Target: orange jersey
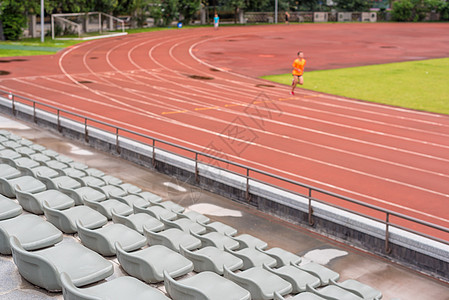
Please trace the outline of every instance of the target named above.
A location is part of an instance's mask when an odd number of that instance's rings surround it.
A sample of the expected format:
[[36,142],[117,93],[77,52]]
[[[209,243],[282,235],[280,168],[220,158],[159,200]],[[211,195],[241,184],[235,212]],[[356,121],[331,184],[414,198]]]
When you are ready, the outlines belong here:
[[[303,75],[305,64],[306,66],[306,60],[304,59],[297,58],[293,63],[293,68],[292,75],[299,76]],[[299,69],[301,71],[299,71],[295,69]]]

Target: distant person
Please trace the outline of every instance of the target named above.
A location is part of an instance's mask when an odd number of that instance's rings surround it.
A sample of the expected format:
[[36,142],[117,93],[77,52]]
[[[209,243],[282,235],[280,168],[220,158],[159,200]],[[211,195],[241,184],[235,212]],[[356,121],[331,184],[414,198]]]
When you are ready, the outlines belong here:
[[218,15],[219,14],[215,14],[214,19],[214,29],[217,30],[218,30],[219,24],[219,19],[220,19]]
[[305,61],[303,53],[304,52],[300,51],[297,53],[297,57],[293,63],[293,67],[292,74],[293,78],[292,85],[291,95],[295,95],[294,91],[298,83],[302,86],[304,82],[303,78],[304,68],[306,64],[306,59]]
[[285,24],[289,25],[287,24],[289,24],[289,19],[290,15],[287,10],[285,13]]

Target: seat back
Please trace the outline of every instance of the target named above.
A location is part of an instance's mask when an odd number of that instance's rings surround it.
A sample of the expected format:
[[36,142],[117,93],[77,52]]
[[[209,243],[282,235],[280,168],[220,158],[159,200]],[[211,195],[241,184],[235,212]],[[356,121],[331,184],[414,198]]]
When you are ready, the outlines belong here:
[[86,294],[83,290],[76,287],[73,283],[69,276],[64,272],[60,274],[60,279],[62,286],[63,296],[65,300],[101,300],[101,298],[93,296]]
[[187,286],[175,280],[164,270],[164,285],[169,295],[175,300],[210,300],[199,289],[192,287]]
[[43,288],[49,291],[61,291],[61,286],[59,278],[59,273],[55,266],[49,261],[40,255],[24,250],[20,243],[16,237],[11,237],[10,242],[13,259],[20,273],[25,279],[33,284]]

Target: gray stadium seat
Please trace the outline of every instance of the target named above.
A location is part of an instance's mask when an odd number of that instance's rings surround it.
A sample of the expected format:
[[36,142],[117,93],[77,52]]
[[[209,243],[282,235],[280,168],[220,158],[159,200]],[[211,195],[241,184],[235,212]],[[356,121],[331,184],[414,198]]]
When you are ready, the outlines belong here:
[[60,279],[60,274],[64,272],[68,274],[76,286],[81,286],[93,283],[104,279],[113,274],[114,270],[112,263],[93,251],[76,242],[66,241],[47,248],[34,251],[28,251],[24,249],[19,241],[15,237],[11,237],[10,242],[14,261],[21,275],[29,282],[50,291],[61,291],[62,287]]
[[110,220],[112,219],[112,212],[113,210],[117,213],[121,215],[129,215],[133,213],[133,209],[129,206],[115,199],[108,199],[101,201],[92,201],[85,198],[84,200],[84,204],[99,212]]
[[12,218],[0,221],[0,254],[11,254],[10,241],[10,237],[15,236],[26,250],[33,250],[50,246],[62,241],[63,237],[62,232],[50,223],[46,221],[42,218],[35,215],[30,214],[26,215],[22,215]]
[[61,175],[61,173],[56,170],[44,165],[39,165],[39,166],[31,168],[24,167],[23,166],[17,168],[22,171],[24,175],[28,175],[32,176],[36,178],[38,174],[45,177],[53,178],[57,177]]
[[89,187],[83,186],[85,187],[81,187],[73,189],[65,188],[61,187],[60,190],[61,191],[66,194],[70,197],[75,200],[75,205],[83,205],[85,201],[86,200],[90,201],[99,202],[105,200],[106,200],[106,195],[98,190],[91,187]]
[[128,193],[123,189],[117,186],[113,185],[104,185],[106,186],[96,187],[92,187],[103,193],[110,199],[113,198],[123,197],[127,195]]
[[96,228],[100,227],[104,225],[108,222],[107,218],[98,212],[91,208],[86,206],[77,206],[62,210],[52,209],[44,200],[43,206],[46,219],[53,224],[58,228],[65,233],[75,233],[78,229],[76,225],[76,221],[81,221],[85,227],[90,228]]
[[201,223],[208,224],[206,223],[210,222],[210,218],[202,214],[192,210],[188,210],[190,211],[185,211],[182,213],[177,214],[177,217],[180,218],[187,218],[191,220],[196,222]]
[[327,285],[329,284],[331,279],[335,281],[339,279],[340,275],[336,272],[326,267],[314,262],[309,262],[301,265],[297,265],[297,267],[313,275],[314,276],[319,278],[321,282],[321,285]]
[[351,292],[355,294],[364,299],[377,300],[382,299],[382,292],[370,286],[353,279],[348,279],[343,282],[340,283],[330,279],[330,284],[335,285],[341,288]]
[[300,269],[294,265],[290,265],[282,266],[279,268],[274,269],[264,265],[263,267],[267,270],[279,276],[292,284],[292,293],[298,293],[306,291],[306,285],[313,286],[311,287],[316,287],[320,286],[321,282],[319,278],[314,276],[307,272]]
[[364,299],[360,297],[353,293],[339,287],[335,285],[329,285],[325,287],[318,290],[314,288],[307,285],[306,291],[313,293],[325,299],[330,300],[361,300]]
[[10,198],[16,197],[16,188],[17,186],[23,191],[31,193],[35,193],[40,192],[46,190],[46,185],[40,181],[33,177],[25,175],[27,176],[22,176],[10,179],[0,178],[0,194]]
[[[319,296],[309,292],[304,292],[299,294],[287,299],[291,300],[324,300],[326,299]],[[279,293],[275,292],[274,295],[275,295],[274,299],[277,300],[284,300],[285,298],[281,295]]]
[[291,284],[280,277],[266,270],[261,267],[256,267],[240,272],[235,273],[224,267],[224,277],[229,279],[233,281],[242,287],[250,292],[253,299],[274,299],[274,292],[278,292],[279,294],[283,295],[287,294],[291,292],[292,288]]
[[134,205],[133,209],[134,213],[145,213],[151,216],[160,220],[161,217],[167,220],[172,220],[176,218],[176,213],[159,206],[155,206],[145,207],[145,208]]
[[9,179],[15,178],[20,176],[21,175],[21,171],[16,168],[11,166],[8,164],[0,164],[0,178]]
[[83,226],[81,222],[77,220],[78,235],[83,245],[103,256],[112,256],[116,254],[115,242],[119,242],[126,251],[131,251],[136,250],[146,245],[147,239],[136,231],[129,228],[122,224],[111,224],[104,227],[93,229],[89,229]]
[[175,278],[186,274],[193,270],[194,267],[192,262],[180,254],[162,245],[154,245],[147,248],[131,252],[124,250],[119,243],[116,244],[117,254],[117,258],[122,268],[130,275],[148,283],[156,283],[164,280],[163,272],[166,271],[171,277]]
[[175,300],[247,300],[251,299],[251,294],[246,290],[235,283],[215,273],[206,271],[178,281],[174,280],[167,272],[164,272],[164,284],[169,295]]
[[223,275],[224,271],[223,267],[226,266],[229,270],[234,271],[240,269],[243,265],[243,261],[239,258],[225,251],[212,246],[209,246],[201,248],[196,251],[191,251],[186,249],[182,246],[180,246],[180,253],[193,262],[195,272],[211,271],[220,275]]
[[255,248],[266,254],[276,259],[278,268],[280,266],[287,266],[291,264],[299,264],[301,261],[301,257],[283,249],[281,248],[276,247],[265,250],[263,250],[259,248]]
[[124,276],[116,278],[106,282],[84,288],[77,288],[66,273],[62,273],[60,278],[62,285],[64,299],[68,300],[72,299],[83,300],[99,300],[103,299],[116,300],[128,299],[137,300],[145,300],[149,299],[154,300],[170,300],[164,294],[157,289],[149,286],[134,278],[129,276]]
[[221,222],[215,221],[214,222],[208,223],[204,223],[198,222],[202,225],[206,227],[206,228],[209,232],[214,231],[221,233],[225,235],[234,236],[236,233],[237,235],[237,229],[234,228],[228,225]]
[[4,149],[0,150],[0,161],[3,161],[4,158],[15,159],[22,157],[22,155],[15,151],[10,149]]
[[206,232],[206,228],[203,226],[187,218],[183,218],[172,220],[168,220],[161,217],[160,219],[164,224],[166,229],[167,228],[176,228],[184,231],[188,233],[190,233],[201,234]]
[[239,242],[239,248],[255,248],[264,249],[268,247],[268,244],[258,238],[248,234],[241,234],[237,236],[232,236],[233,239]]
[[186,209],[183,207],[173,202],[168,200],[168,201],[155,202],[151,202],[152,205],[155,206],[159,206],[171,211],[175,213],[181,213]]
[[236,249],[240,246],[239,242],[235,240],[228,236],[218,232],[212,231],[214,232],[209,232],[202,235],[196,234],[192,232],[190,233],[194,236],[201,240],[202,244],[202,247],[211,246],[215,247],[222,250],[226,247],[231,250],[235,250]]
[[121,197],[117,197],[116,199],[131,207],[132,207],[135,205],[139,207],[143,207],[144,208],[149,206],[150,204],[149,202],[142,197],[135,194],[131,194]]
[[0,195],[0,220],[4,220],[15,217],[21,214],[23,210],[22,211],[22,206],[19,205],[19,204],[12,200],[2,195]]
[[[88,175],[85,171],[73,168],[67,167],[65,168],[59,168],[60,172],[64,175],[69,176],[73,178],[79,178],[88,176]],[[57,163],[63,163],[61,162],[57,161],[59,162]]]
[[238,257],[243,260],[243,265],[241,269],[246,270],[255,267],[262,267],[264,263],[268,266],[272,267],[276,266],[276,259],[266,254],[265,254],[254,248],[245,248],[237,250],[232,250],[225,247],[225,251],[226,251]]
[[146,200],[151,203],[157,203],[162,201],[163,200],[162,197],[161,197],[157,195],[147,191],[144,191],[136,194],[141,197],[142,197]]
[[195,249],[201,246],[201,241],[193,236],[179,229],[174,228],[170,228],[159,232],[155,232],[150,230],[144,225],[144,234],[148,239],[150,245],[163,245],[177,252],[181,251],[180,250],[180,245],[190,250]]
[[69,189],[75,189],[81,187],[82,185],[79,181],[71,177],[63,175],[63,176],[54,177],[52,178],[43,176],[43,174],[37,174],[37,178],[43,182],[47,187],[49,189],[58,189],[62,188]]
[[144,234],[143,230],[143,226],[146,226],[148,230],[153,231],[160,231],[164,229],[164,224],[159,220],[147,214],[141,213],[133,214],[126,216],[121,215],[116,213],[112,209],[112,221],[115,223],[119,223],[139,232],[139,233]]
[[20,204],[25,210],[35,214],[39,214],[39,215],[44,213],[43,208],[43,202],[47,200],[49,207],[60,210],[69,208],[75,205],[75,201],[71,198],[65,194],[60,191],[52,189],[36,193],[30,193],[21,191],[20,186],[16,190],[16,195],[17,199]]

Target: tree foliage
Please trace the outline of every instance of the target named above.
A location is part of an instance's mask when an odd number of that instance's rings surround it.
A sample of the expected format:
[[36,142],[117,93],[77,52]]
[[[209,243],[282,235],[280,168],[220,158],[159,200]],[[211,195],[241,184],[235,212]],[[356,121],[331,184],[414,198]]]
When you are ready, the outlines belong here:
[[5,39],[10,40],[17,40],[21,35],[23,31],[27,24],[27,19],[25,14],[26,10],[24,3],[22,1],[10,0],[1,1],[0,6],[1,13],[0,17],[2,24],[3,28],[3,32]]
[[371,6],[370,1],[366,0],[333,0],[333,1],[336,5],[337,9],[344,11],[350,12],[357,11],[364,11],[368,10]]

